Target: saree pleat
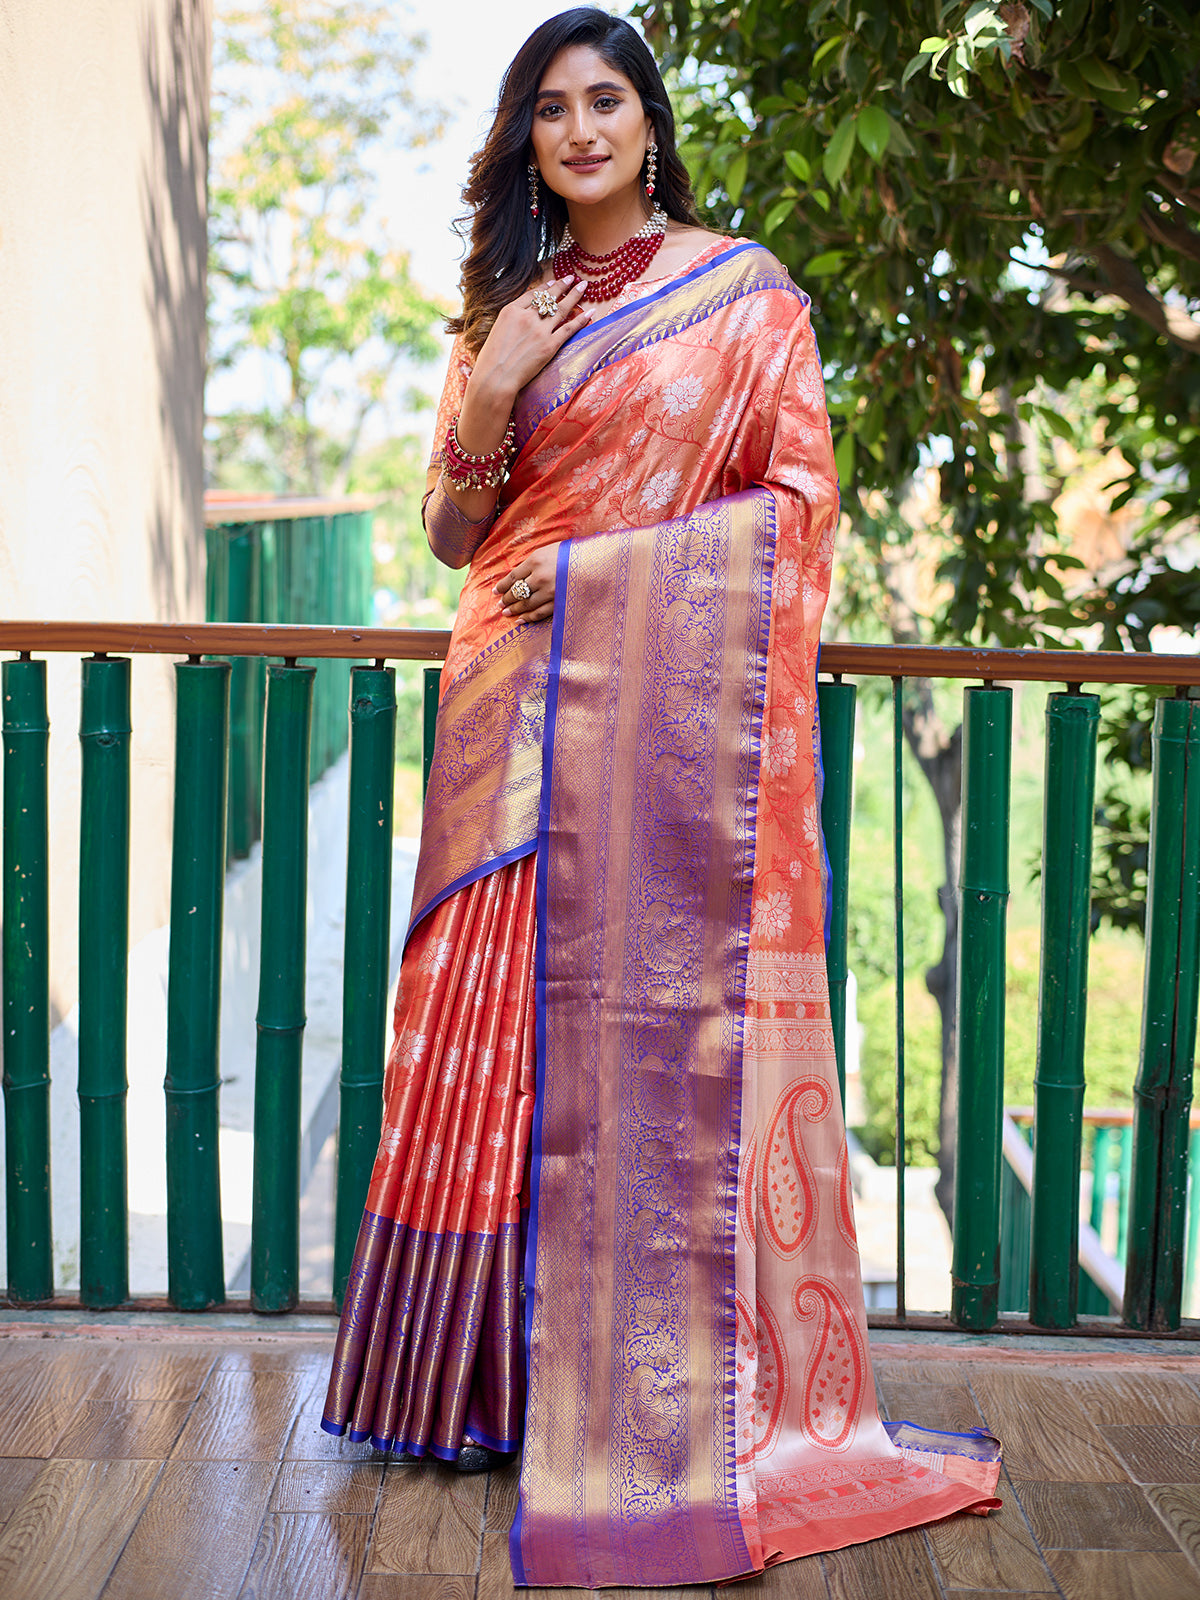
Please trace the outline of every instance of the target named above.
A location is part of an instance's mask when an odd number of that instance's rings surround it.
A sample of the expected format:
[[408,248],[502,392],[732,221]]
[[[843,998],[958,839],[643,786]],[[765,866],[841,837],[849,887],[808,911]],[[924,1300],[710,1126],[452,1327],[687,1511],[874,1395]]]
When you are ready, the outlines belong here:
[[[515,1449],[520,1413],[518,1256],[520,1192],[532,1111],[534,900],[533,862],[527,856],[472,883],[444,900],[415,931],[404,956],[396,1008],[396,1033],[387,1068],[385,1125],[348,1285],[342,1332],[322,1427],[387,1449],[453,1458],[462,1446],[468,1408],[495,1448]],[[475,1381],[476,1357],[482,1346],[488,1375],[483,1398]]]

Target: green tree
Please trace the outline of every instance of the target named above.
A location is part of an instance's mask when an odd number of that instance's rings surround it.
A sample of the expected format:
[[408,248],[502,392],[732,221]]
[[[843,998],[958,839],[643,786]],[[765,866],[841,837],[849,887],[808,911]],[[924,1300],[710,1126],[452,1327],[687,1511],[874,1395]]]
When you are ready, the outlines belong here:
[[268,0],[256,6],[219,3],[215,26],[214,101],[210,195],[211,344],[213,369],[230,369],[253,350],[265,351],[278,377],[278,400],[209,418],[214,474],[289,492],[345,492],[370,419],[384,408],[419,406],[425,398],[400,386],[406,368],[438,355],[433,326],[445,309],[410,280],[407,253],[388,237],[372,211],[375,183],[369,155],[388,142],[414,147],[438,131],[437,112],[416,102],[409,79],[423,41],[398,29],[386,0]]
[[[814,296],[850,525],[842,583],[851,620],[881,622],[899,642],[920,637],[1007,645],[1078,642],[1085,626],[1108,647],[1149,648],[1158,629],[1200,621],[1200,584],[1179,572],[1190,565],[1200,454],[1197,353],[1200,348],[1200,16],[1186,0],[938,3],[934,0],[651,0],[640,13],[679,81],[688,157],[713,220],[762,237]],[[938,799],[944,837],[946,941],[926,979],[942,1014],[941,1203],[950,1211],[956,1070],[954,1011],[960,731],[941,718],[929,685],[913,684],[904,722],[909,742]],[[1080,454],[1103,447],[1116,460],[1111,506],[1137,511],[1123,554],[1097,579],[1081,568],[1055,513],[1060,443]],[[934,510],[921,521],[917,563],[910,501],[929,476],[937,478]]]

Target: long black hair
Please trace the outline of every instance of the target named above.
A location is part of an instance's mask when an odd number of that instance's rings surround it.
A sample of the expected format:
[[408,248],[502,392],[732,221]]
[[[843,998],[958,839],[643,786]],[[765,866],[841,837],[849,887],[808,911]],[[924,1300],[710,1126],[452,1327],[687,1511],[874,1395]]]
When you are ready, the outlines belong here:
[[547,68],[560,51],[578,45],[590,46],[609,65],[631,81],[652,124],[659,151],[654,199],[673,221],[699,225],[690,179],[676,149],[674,117],[662,78],[649,48],[629,23],[589,5],[569,10],[541,24],[523,44],[502,79],[495,118],[482,148],[472,158],[469,180],[461,193],[470,213],[457,224],[464,233],[470,227],[470,244],[460,278],[463,314],[447,322],[449,332],[464,334],[468,348],[478,353],[500,309],[528,287],[561,238],[567,219],[566,201],[541,183],[538,218],[531,216],[527,171],[532,156],[531,133],[536,97]]

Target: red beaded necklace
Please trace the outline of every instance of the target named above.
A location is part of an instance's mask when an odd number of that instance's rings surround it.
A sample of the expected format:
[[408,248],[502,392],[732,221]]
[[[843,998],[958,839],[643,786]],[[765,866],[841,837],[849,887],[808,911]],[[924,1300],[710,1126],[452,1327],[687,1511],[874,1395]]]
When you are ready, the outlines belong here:
[[569,274],[588,281],[582,297],[584,302],[600,302],[613,299],[629,284],[644,273],[663,242],[668,220],[665,212],[656,205],[651,216],[639,231],[612,252],[598,256],[585,252],[571,234],[569,226],[565,229],[553,263],[554,276],[559,279]]

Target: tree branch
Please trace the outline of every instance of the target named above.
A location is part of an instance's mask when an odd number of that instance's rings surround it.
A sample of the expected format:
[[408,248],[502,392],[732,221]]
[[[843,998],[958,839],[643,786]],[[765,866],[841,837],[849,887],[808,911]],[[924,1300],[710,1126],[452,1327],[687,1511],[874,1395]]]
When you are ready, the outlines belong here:
[[1200,234],[1162,214],[1153,205],[1146,205],[1139,215],[1140,223],[1145,232],[1165,247],[1174,251],[1195,262],[1200,262]]
[[1086,277],[1074,270],[1047,264],[1040,268],[1079,292],[1096,295],[1111,295],[1124,302],[1128,309],[1158,332],[1189,353],[1200,352],[1200,319],[1184,307],[1162,300],[1148,284],[1134,262],[1116,252],[1110,245],[1098,244],[1089,247],[1089,252],[1108,280],[1106,284]]

